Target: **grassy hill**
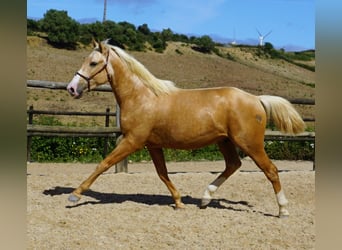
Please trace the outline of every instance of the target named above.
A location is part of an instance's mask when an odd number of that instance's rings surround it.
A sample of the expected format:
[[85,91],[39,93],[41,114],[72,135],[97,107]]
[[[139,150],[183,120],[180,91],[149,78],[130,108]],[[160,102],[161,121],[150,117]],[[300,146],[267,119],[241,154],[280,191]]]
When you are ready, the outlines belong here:
[[[190,46],[182,43],[169,43],[164,53],[149,52],[129,52],[149,69],[158,78],[173,80],[180,88],[202,88],[220,86],[232,86],[240,88],[257,95],[266,94],[278,95],[288,98],[315,98],[315,73],[301,65],[315,66],[314,56],[309,62],[306,57],[304,60],[272,59],[268,56],[261,55],[256,48],[242,47],[218,47],[221,57],[214,54],[205,54],[192,50]],[[48,45],[44,39],[36,37],[27,37],[27,79],[34,80],[42,80],[64,82],[69,82],[85,58],[91,51],[91,47],[83,47],[74,51],[54,48]],[[108,107],[115,111],[115,101],[112,93],[94,92],[88,93],[78,100],[72,99],[66,91],[33,89],[27,88],[27,106],[33,105],[35,109],[87,111],[103,111]],[[313,108],[305,108],[299,107],[300,112],[305,116],[313,116]],[[78,119],[77,123],[90,123],[85,119]],[[93,124],[103,121],[92,120]]]

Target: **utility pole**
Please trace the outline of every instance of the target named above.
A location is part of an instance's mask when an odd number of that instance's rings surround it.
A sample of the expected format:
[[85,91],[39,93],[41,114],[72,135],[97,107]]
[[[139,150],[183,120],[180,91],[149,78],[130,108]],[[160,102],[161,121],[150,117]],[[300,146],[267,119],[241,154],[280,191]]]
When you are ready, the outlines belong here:
[[107,0],[104,0],[104,9],[103,18],[103,22],[107,21],[106,20],[106,16],[107,6]]

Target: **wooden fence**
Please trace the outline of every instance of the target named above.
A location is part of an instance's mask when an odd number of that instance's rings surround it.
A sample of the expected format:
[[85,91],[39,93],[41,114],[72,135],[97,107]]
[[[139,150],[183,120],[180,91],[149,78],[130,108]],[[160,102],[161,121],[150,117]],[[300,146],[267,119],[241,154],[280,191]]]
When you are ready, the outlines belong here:
[[[116,112],[111,112],[108,107],[105,112],[79,112],[57,111],[34,110],[32,104],[27,111],[28,117],[27,131],[28,143],[27,151],[28,153],[28,160],[30,157],[30,152],[31,136],[45,136],[68,137],[103,137],[108,138],[113,137],[118,138],[121,132],[120,127],[109,127],[110,117],[113,116],[117,117]],[[103,127],[81,127],[63,126],[59,126],[41,125],[33,124],[33,119],[34,115],[55,115],[78,116],[105,116],[105,123]],[[108,150],[108,143],[105,143],[105,146],[103,155],[106,155]]]
[[[28,116],[27,133],[27,160],[30,161],[30,152],[32,136],[45,136],[68,137],[102,137],[106,139],[103,155],[106,155],[108,151],[108,142],[109,138],[115,138],[117,141],[121,134],[120,125],[120,108],[117,106],[116,112],[112,112],[108,109],[104,112],[79,112],[57,111],[34,110],[31,105],[27,111]],[[105,116],[105,122],[104,126],[96,127],[79,127],[57,126],[50,126],[33,124],[33,116],[36,115],[59,115],[82,116]],[[315,132],[304,132],[295,136],[285,135],[278,131],[265,130],[265,141],[273,141],[277,140],[282,141],[310,141],[315,142]],[[27,83],[27,87],[66,90],[67,83],[42,81],[28,80]],[[309,99],[288,99],[292,104],[309,105],[315,105],[315,100]],[[127,172],[127,159],[126,159],[115,166],[118,173],[122,171]],[[94,91],[112,92],[111,87],[108,85],[103,85],[94,89]],[[116,127],[109,127],[109,120],[111,116],[116,116]],[[314,122],[315,118],[304,118],[302,119],[306,122]],[[315,163],[314,161],[313,169],[315,169]]]

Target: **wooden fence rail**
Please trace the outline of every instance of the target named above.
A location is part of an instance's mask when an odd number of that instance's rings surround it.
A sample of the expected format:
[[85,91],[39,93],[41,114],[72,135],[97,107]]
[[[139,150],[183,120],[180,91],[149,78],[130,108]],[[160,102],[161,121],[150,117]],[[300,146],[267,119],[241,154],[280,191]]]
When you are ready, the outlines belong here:
[[[34,110],[32,106],[27,111],[28,116],[27,133],[27,160],[30,161],[30,154],[31,140],[32,136],[45,136],[68,137],[103,137],[108,141],[106,141],[103,155],[106,155],[108,149],[107,147],[109,138],[119,138],[121,133],[120,126],[120,110],[117,105],[117,112],[112,112],[108,109],[104,112],[85,112],[63,111]],[[100,127],[79,127],[57,126],[49,126],[33,124],[33,115],[59,115],[82,116],[106,116],[105,125]],[[277,140],[282,141],[310,141],[315,142],[315,132],[305,132],[295,136],[285,135],[278,131],[265,130],[265,141],[273,141]],[[38,88],[44,88],[60,90],[65,90],[68,83],[31,80],[27,80],[27,87]],[[288,100],[293,104],[306,105],[315,105],[315,99],[296,98]],[[110,85],[102,85],[94,89],[94,91],[112,92]],[[127,172],[127,159],[126,159],[117,165],[117,170]],[[116,116],[116,127],[109,127],[109,120],[111,116]],[[303,118],[304,121],[309,122],[314,122],[316,118]],[[315,163],[314,161],[313,169],[315,169]]]
[[[27,87],[38,88],[43,88],[59,90],[66,90],[68,83],[60,82],[43,81],[39,80],[27,80]],[[109,84],[105,84],[103,85],[98,86],[93,90],[95,91],[112,92],[111,86]]]
[[121,133],[120,128],[116,127],[77,127],[55,126],[49,126],[39,125],[27,124],[27,136],[45,136],[68,137],[112,137],[117,138],[119,133]]
[[[120,127],[109,127],[110,119],[111,116],[115,116],[117,121],[116,124],[119,124],[118,117],[116,112],[111,112],[108,107],[105,112],[85,112],[63,111],[34,110],[32,105],[27,111],[28,116],[27,133],[27,161],[31,161],[31,150],[32,136],[39,136],[62,137],[103,137],[105,140],[103,152],[103,156],[107,155],[109,138],[117,138],[121,135],[121,131]],[[80,127],[66,126],[46,125],[34,124],[33,120],[35,115],[56,115],[79,116],[105,116],[105,122],[104,126],[92,127]]]

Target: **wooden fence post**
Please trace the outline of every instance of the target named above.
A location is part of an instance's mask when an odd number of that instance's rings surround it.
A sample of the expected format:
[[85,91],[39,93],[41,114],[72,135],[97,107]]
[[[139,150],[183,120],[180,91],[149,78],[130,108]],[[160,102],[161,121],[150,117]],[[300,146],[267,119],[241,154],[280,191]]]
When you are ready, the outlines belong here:
[[[27,136],[27,162],[31,162],[31,152],[30,150],[32,142],[32,136]],[[29,108],[28,113],[28,124],[33,124],[33,108],[32,104]]]
[[[105,137],[104,139],[104,143],[103,156],[105,158],[108,152],[109,137]],[[109,127],[110,108],[106,108],[105,123],[105,127]]]
[[[313,166],[313,171],[315,171],[315,155],[316,149],[315,150],[314,148],[314,153]],[[315,149],[316,147],[316,146],[315,144]]]

